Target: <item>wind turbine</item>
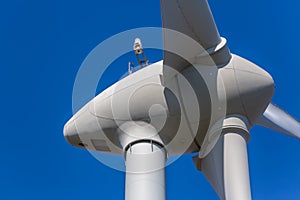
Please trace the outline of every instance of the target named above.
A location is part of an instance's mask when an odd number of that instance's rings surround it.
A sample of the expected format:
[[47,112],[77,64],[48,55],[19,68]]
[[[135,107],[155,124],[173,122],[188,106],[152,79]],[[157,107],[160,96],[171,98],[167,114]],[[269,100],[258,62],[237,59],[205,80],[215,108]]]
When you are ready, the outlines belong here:
[[147,66],[129,75],[105,90],[87,104],[71,118],[64,128],[64,134],[68,142],[77,147],[114,154],[124,155],[126,163],[126,199],[132,200],[139,199],[165,199],[165,173],[164,168],[168,156],[199,152],[198,156],[193,159],[198,169],[202,171],[221,199],[251,199],[250,185],[247,154],[247,142],[250,136],[249,131],[256,123],[296,138],[300,138],[300,123],[282,110],[270,103],[274,90],[274,83],[272,77],[258,66],[230,52],[225,39],[220,37],[208,4],[206,0],[190,1],[175,1],[161,0],[161,6],[163,22],[164,60]]

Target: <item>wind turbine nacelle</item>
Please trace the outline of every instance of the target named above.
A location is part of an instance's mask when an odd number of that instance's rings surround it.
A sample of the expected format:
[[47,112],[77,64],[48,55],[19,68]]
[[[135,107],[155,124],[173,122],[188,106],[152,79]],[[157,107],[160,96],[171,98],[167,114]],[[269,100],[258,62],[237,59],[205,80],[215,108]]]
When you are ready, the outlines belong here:
[[[67,123],[64,128],[64,136],[69,143],[75,146],[92,150],[115,154],[123,154],[122,147],[117,136],[117,132],[124,122],[133,121],[144,121],[149,123],[156,129],[158,133],[163,129],[166,123],[172,124],[180,118],[180,111],[179,104],[175,95],[162,85],[163,62],[158,62],[141,69],[117,82],[105,90],[88,103],[73,116]],[[178,127],[173,125],[166,132],[162,138],[166,144],[173,137],[172,133],[177,131],[172,129]]]
[[[135,121],[143,121],[151,124],[156,130],[170,155],[199,151],[206,135],[215,123],[227,115],[236,114],[245,116],[251,124],[264,112],[272,97],[274,89],[274,83],[272,77],[266,72],[254,64],[236,55],[232,55],[231,61],[222,67],[200,66],[188,67],[179,73],[163,66],[163,62],[158,62],[141,69],[134,73],[122,79],[105,90],[97,96],[76,113],[67,123],[64,128],[64,136],[69,143],[75,146],[92,150],[115,154],[123,154],[123,148],[119,140],[117,132],[124,122]],[[212,107],[215,102],[223,104],[217,107],[224,107],[225,111],[217,115]],[[215,74],[215,78],[207,77],[211,74]],[[136,140],[143,140],[142,136]],[[212,82],[206,80],[213,80]]]

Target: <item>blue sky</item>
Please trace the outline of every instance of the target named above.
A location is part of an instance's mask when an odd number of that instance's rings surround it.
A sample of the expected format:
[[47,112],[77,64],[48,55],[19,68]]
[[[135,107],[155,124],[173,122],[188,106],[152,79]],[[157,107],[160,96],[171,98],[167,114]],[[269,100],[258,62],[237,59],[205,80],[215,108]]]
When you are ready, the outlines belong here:
[[[0,81],[1,101],[1,130],[0,199],[123,199],[124,191],[124,174],[109,168],[100,163],[87,152],[70,146],[64,139],[62,131],[64,123],[72,116],[72,90],[77,71],[85,58],[92,49],[102,41],[115,34],[133,28],[152,26],[161,26],[159,1],[99,1],[94,0],[80,1],[37,1],[32,0],[20,1],[13,0],[0,2],[0,20],[1,24],[0,39],[1,77]],[[253,61],[272,74],[276,84],[276,90],[272,101],[300,119],[300,88],[299,84],[300,64],[299,38],[300,32],[300,2],[296,0],[281,1],[237,0],[210,1],[217,25],[222,36],[226,37],[231,51]],[[252,130],[249,145],[249,155],[252,191],[253,199],[300,199],[300,141],[288,137],[260,127],[256,127]],[[167,199],[218,199],[216,195],[201,173],[196,170],[191,160],[191,155],[186,155],[181,158],[167,168]],[[102,84],[107,86],[117,79],[111,71]],[[158,60],[157,52],[149,52],[148,58],[154,62]],[[127,45],[133,45],[130,40]],[[128,67],[126,61],[124,68]]]

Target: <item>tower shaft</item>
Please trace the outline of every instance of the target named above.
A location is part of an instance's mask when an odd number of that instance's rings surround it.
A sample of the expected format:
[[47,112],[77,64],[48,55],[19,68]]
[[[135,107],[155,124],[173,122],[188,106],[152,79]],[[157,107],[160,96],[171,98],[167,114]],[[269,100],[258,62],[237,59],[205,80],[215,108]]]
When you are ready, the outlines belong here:
[[129,146],[125,153],[126,157],[126,185],[125,200],[154,200],[165,200],[165,169],[166,153],[163,147],[160,145],[149,140],[150,141],[141,141],[136,143]]

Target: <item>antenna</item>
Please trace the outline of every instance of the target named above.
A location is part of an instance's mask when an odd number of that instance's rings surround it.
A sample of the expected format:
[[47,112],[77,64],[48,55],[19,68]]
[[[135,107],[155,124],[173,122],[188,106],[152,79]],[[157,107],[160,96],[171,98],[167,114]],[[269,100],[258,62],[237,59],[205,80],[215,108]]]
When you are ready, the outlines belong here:
[[131,62],[129,62],[128,65],[128,74],[132,74],[134,71],[134,64]]
[[[149,62],[146,57],[143,51],[143,49],[142,45],[141,40],[140,38],[136,38],[134,42],[133,49],[136,55],[137,60],[139,64],[140,68],[144,67],[144,63],[146,67],[147,66],[149,65]],[[141,58],[142,56],[142,60]]]

